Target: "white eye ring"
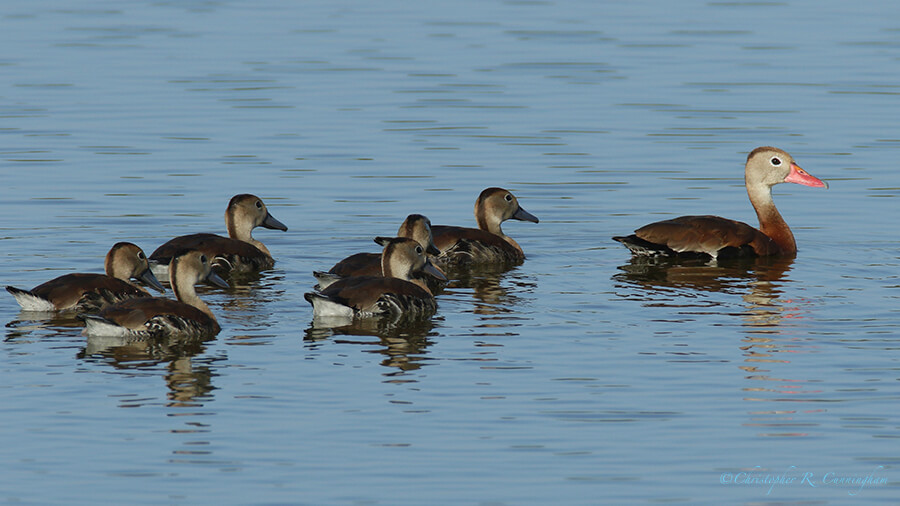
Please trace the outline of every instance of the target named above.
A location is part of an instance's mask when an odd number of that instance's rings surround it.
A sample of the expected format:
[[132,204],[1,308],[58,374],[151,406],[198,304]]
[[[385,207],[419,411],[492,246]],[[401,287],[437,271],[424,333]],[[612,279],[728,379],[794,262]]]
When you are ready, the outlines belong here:
[[510,194],[506,194],[505,199],[507,202],[511,202],[512,200],[512,195]]
[[774,157],[770,159],[770,163],[774,166],[778,166],[781,165],[782,161],[778,157]]

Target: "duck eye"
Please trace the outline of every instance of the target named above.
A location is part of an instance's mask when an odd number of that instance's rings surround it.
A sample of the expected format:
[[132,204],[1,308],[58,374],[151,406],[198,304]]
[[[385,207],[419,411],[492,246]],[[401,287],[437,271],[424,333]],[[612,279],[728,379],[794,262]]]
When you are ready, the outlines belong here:
[[206,256],[205,255],[201,255],[200,258],[201,263],[206,264],[208,261]]
[[417,246],[415,252],[416,250],[416,253],[421,255],[423,252],[423,250],[421,246]]
[[770,162],[773,166],[777,166],[781,165],[782,161],[777,157],[772,157],[774,158],[771,158]]
[[138,255],[137,255],[140,260],[143,260],[145,257],[143,252],[139,252]]
[[505,200],[508,202],[512,202],[512,195],[508,193],[507,193],[505,197]]
[[256,206],[258,209],[262,209],[262,202],[260,201],[256,201]]

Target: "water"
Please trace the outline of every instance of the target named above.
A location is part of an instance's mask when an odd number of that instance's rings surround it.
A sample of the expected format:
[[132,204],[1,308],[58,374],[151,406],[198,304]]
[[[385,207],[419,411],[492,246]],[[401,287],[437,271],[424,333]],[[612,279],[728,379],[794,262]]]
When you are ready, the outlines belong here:
[[[100,272],[103,255],[115,241],[131,240],[149,251],[176,234],[224,230],[222,213],[231,194],[257,193],[290,231],[257,231],[278,260],[275,270],[240,280],[232,290],[200,289],[224,328],[214,340],[127,344],[86,341],[76,321],[22,313],[10,296],[0,307],[6,327],[2,350],[2,501],[30,503],[378,503],[612,504],[658,502],[690,504],[897,503],[899,229],[897,224],[900,6],[832,1],[769,2],[198,2],[7,2],[2,19],[0,60],[3,284],[29,288],[68,271]],[[436,224],[472,224],[473,199],[486,186],[508,187],[541,222],[505,225],[529,255],[522,267],[473,273],[438,296],[438,314],[414,325],[366,322],[330,331],[315,328],[303,294],[314,284],[310,273],[356,251],[376,251],[372,236],[391,234],[409,212],[424,213]],[[787,262],[640,265],[612,237],[664,217],[708,212],[755,223],[741,180],[744,156],[759,144],[781,146],[832,189],[779,185],[775,201],[798,237],[799,256]]]

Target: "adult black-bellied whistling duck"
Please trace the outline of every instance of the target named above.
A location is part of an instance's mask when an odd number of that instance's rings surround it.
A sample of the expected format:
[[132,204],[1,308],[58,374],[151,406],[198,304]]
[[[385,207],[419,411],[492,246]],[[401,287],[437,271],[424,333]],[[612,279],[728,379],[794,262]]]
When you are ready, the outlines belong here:
[[31,290],[25,290],[9,286],[5,287],[15,298],[24,311],[55,311],[59,310],[96,311],[107,305],[131,298],[150,297],[145,290],[128,282],[133,277],[162,292],[166,291],[149,268],[148,260],[141,248],[129,242],[118,242],[110,249],[105,258],[105,274],[83,273],[76,273],[64,275],[41,284]]
[[269,213],[266,206],[259,197],[248,194],[241,194],[233,196],[225,210],[225,220],[229,238],[209,233],[201,233],[176,237],[157,248],[150,256],[150,261],[154,271],[159,276],[164,276],[174,254],[189,249],[203,252],[211,259],[217,271],[222,273],[258,271],[272,268],[275,262],[271,254],[264,244],[252,237],[251,233],[254,228],[260,226],[265,228],[286,231],[287,227]]
[[403,315],[424,316],[429,315],[435,311],[436,305],[434,298],[427,285],[416,275],[421,272],[446,281],[445,276],[432,265],[425,254],[425,249],[415,240],[401,237],[381,240],[385,245],[382,255],[382,268],[383,276],[364,276],[344,278],[317,292],[306,293],[304,298],[312,304],[315,316],[364,317],[387,314],[395,316]]
[[435,244],[441,252],[436,260],[439,265],[449,266],[504,262],[521,263],[525,257],[522,247],[514,240],[502,232],[501,225],[504,220],[513,219],[538,223],[538,218],[523,209],[514,195],[505,189],[493,187],[482,191],[475,203],[474,211],[478,228],[472,228],[452,226],[432,225],[432,231]]
[[194,285],[202,281],[207,281],[223,288],[227,288],[228,284],[212,270],[212,264],[206,254],[198,251],[187,251],[176,255],[171,262],[169,269],[170,283],[177,300],[154,297],[132,299],[108,306],[97,315],[79,315],[85,322],[84,334],[88,336],[109,337],[129,337],[140,338],[174,336],[195,337],[214,336],[220,331],[220,327],[208,305],[197,296]]
[[685,216],[653,223],[637,229],[633,235],[612,238],[623,243],[636,255],[652,256],[663,255],[708,255],[713,258],[736,255],[763,256],[795,256],[797,249],[794,237],[790,229],[776,208],[772,196],[772,187],[777,184],[787,182],[813,187],[828,187],[826,183],[808,173],[797,165],[789,153],[773,147],[758,147],[748,155],[745,170],[745,183],[749,198],[756,212],[760,225],[759,230],[741,222],[715,216]]
[[[316,271],[312,274],[318,280],[318,289],[323,289],[332,283],[344,277],[363,276],[382,276],[382,253],[357,253],[342,260],[336,264],[326,273]],[[398,230],[397,236],[415,240],[424,248],[427,255],[437,256],[440,252],[434,244],[431,228],[430,220],[425,216],[418,214],[410,214],[403,222]],[[439,280],[429,275],[428,280],[434,279],[435,283],[429,283],[429,288],[433,289],[439,287]]]

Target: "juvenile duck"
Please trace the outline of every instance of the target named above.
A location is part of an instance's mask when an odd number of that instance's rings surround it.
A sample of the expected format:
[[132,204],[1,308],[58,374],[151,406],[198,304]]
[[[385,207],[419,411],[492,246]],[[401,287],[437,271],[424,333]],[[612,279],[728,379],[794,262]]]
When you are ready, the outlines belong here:
[[[359,276],[382,276],[382,253],[357,253],[338,262],[326,274],[316,270],[313,274],[318,282],[318,288],[322,289],[341,278]],[[427,217],[419,214],[410,214],[403,222],[398,230],[397,236],[415,240],[424,248],[427,255],[438,255],[440,252],[434,244],[430,221]],[[434,283],[428,283],[431,290],[438,288],[440,283],[435,277],[429,277]],[[383,238],[375,238],[377,242]],[[378,243],[382,246],[387,244]]]
[[26,290],[10,286],[5,287],[15,298],[24,311],[57,311],[61,310],[96,311],[106,306],[126,299],[149,296],[147,291],[129,282],[131,278],[138,279],[162,293],[165,289],[150,270],[147,258],[141,248],[129,242],[118,242],[107,253],[104,264],[106,274],[84,273],[74,273],[61,276],[39,285],[30,290]]
[[636,256],[695,256],[715,258],[729,256],[795,256],[797,251],[795,239],[790,229],[776,208],[772,196],[772,186],[787,182],[806,186],[827,188],[828,184],[801,169],[789,154],[780,149],[772,147],[759,147],[749,153],[745,166],[745,185],[750,200],[756,212],[760,225],[759,230],[745,223],[716,216],[684,216],[648,224],[636,230],[633,235],[612,238],[622,243]]
[[255,271],[273,268],[275,262],[271,254],[264,244],[252,237],[252,230],[260,225],[265,228],[287,231],[287,227],[268,212],[267,208],[260,198],[249,194],[238,194],[231,199],[225,211],[225,220],[229,238],[209,233],[201,233],[176,237],[157,248],[150,256],[150,262],[155,273],[160,276],[166,275],[166,269],[175,253],[188,249],[200,251],[212,259],[217,271],[222,273]]
[[521,263],[525,257],[523,250],[515,240],[503,233],[501,225],[504,220],[513,219],[538,223],[538,218],[523,209],[514,195],[505,189],[493,187],[482,191],[475,203],[474,211],[478,228],[436,225],[432,226],[434,243],[441,252],[436,259],[438,264],[444,266],[466,265],[481,263]]
[[220,327],[207,304],[196,295],[194,284],[203,281],[208,281],[222,288],[227,288],[228,284],[212,270],[212,265],[206,254],[198,251],[189,251],[176,255],[169,267],[170,282],[177,300],[154,297],[127,300],[107,307],[97,315],[79,315],[86,325],[83,333],[88,336],[144,338],[170,336],[203,337],[216,335],[220,331]]
[[436,304],[433,296],[424,282],[417,278],[417,274],[422,272],[446,281],[445,276],[432,265],[425,254],[425,249],[415,240],[399,237],[390,239],[381,239],[385,245],[382,255],[382,266],[383,276],[364,276],[344,278],[317,292],[306,293],[304,298],[312,304],[315,316],[365,317],[386,314],[394,316],[401,315],[431,315],[436,309]]

